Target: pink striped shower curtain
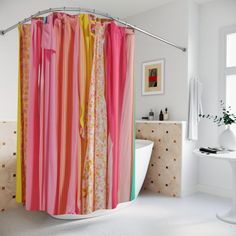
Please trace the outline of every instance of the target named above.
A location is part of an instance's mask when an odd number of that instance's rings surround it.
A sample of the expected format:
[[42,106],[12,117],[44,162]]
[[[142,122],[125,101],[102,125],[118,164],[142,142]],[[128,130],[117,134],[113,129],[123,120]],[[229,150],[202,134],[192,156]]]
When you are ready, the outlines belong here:
[[[97,18],[88,14],[70,15],[62,13],[54,13],[44,18],[34,18],[27,31],[23,25],[19,25],[20,45],[30,37],[28,46],[20,47],[20,55],[19,68],[26,64],[29,68],[29,73],[19,73],[18,130],[17,175],[17,201],[25,204],[27,210],[37,210],[46,211],[51,214],[87,214],[100,209],[115,208],[118,203],[132,200],[134,195],[134,189],[133,124],[133,72],[134,34],[132,30],[119,26],[115,22]],[[29,57],[24,57],[26,50],[29,50]],[[24,112],[24,104],[28,104]]]

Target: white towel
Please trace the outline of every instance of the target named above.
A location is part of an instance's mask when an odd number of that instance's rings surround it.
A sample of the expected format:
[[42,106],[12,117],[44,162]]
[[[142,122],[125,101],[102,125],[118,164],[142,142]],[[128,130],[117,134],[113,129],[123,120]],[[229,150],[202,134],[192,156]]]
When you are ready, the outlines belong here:
[[202,104],[201,100],[202,90],[202,85],[200,81],[195,77],[191,79],[189,85],[189,103],[188,122],[188,139],[193,140],[197,140],[198,138],[198,124],[200,120],[199,114],[202,114]]

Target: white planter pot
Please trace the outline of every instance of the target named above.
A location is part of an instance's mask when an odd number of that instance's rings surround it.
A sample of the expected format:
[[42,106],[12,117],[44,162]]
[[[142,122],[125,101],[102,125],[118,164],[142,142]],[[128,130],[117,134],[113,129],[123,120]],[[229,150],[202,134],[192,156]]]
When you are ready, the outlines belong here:
[[229,150],[236,150],[236,137],[233,131],[231,129],[229,124],[226,129],[222,132],[219,138],[219,142],[221,147],[226,149]]

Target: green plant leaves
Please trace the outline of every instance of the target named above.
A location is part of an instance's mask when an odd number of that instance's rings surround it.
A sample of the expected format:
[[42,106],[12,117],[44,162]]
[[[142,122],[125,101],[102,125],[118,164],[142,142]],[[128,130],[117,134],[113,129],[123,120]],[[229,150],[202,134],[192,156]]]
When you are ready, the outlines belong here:
[[224,101],[220,100],[220,104],[222,111],[222,116],[213,115],[207,114],[208,115],[203,114],[199,114],[199,117],[204,118],[211,120],[213,120],[214,123],[217,123],[218,126],[225,125],[230,125],[236,123],[236,116],[232,113],[231,112],[231,106],[228,106],[228,108],[225,107],[223,102]]

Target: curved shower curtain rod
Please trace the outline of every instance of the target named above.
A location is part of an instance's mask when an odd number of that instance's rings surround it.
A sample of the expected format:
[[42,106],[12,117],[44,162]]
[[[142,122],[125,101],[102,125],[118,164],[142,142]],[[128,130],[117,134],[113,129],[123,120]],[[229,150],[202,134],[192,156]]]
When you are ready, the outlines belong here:
[[4,35],[10,31],[16,28],[17,28],[18,24],[23,24],[30,21],[32,18],[36,17],[49,13],[53,12],[66,11],[74,11],[79,12],[88,13],[101,16],[107,18],[114,20],[122,24],[149,36],[167,44],[181,50],[181,51],[185,52],[187,48],[179,46],[174,43],[167,40],[163,38],[153,34],[127,22],[117,17],[114,17],[106,13],[101,12],[94,9],[90,9],[77,7],[61,7],[59,8],[50,8],[46,10],[40,11],[21,21],[9,27],[4,30],[0,30],[0,35]]

